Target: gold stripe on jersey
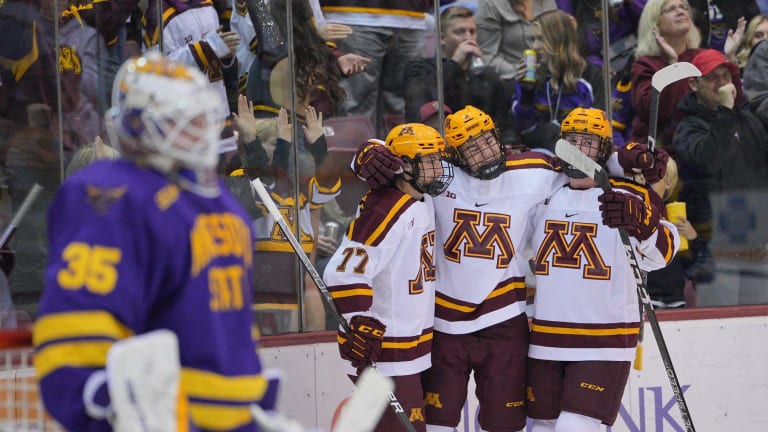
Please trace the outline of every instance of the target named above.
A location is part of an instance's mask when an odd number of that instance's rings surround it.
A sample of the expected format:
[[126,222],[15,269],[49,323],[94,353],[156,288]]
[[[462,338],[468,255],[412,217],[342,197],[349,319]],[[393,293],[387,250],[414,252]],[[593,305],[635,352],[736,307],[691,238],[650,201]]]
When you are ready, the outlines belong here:
[[382,343],[382,348],[395,349],[410,349],[415,347],[423,343],[431,341],[433,338],[433,332],[430,332],[422,335],[416,340],[400,342],[387,342],[385,337]]
[[[483,301],[489,300],[517,289],[525,290],[525,281],[513,281],[495,288]],[[480,305],[480,304],[470,306],[466,305],[461,305],[450,301],[443,297],[436,297],[436,303],[441,306],[463,312],[470,313],[475,311]]]
[[[380,241],[380,237],[386,234],[394,219],[395,219],[404,211],[404,207],[409,201],[413,199],[409,194],[403,194],[391,208],[386,216],[379,225],[377,229],[363,242],[362,243],[368,246],[374,245]],[[354,233],[355,220],[351,224],[349,232]]]
[[254,402],[261,399],[267,389],[267,380],[261,375],[251,375],[229,376],[198,369],[188,368],[182,368],[181,375],[182,384],[185,392],[191,398],[221,401],[226,402]]
[[588,328],[546,326],[541,324],[531,323],[531,332],[570,335],[597,336],[633,335],[638,334],[639,332],[639,327],[627,328],[628,327],[606,328]]
[[113,341],[96,340],[79,340],[72,342],[60,343],[48,345],[36,352],[34,356],[34,364],[38,380],[45,378],[49,374],[64,367],[81,368],[103,368],[106,364],[107,353],[113,344]]
[[252,310],[256,311],[273,310],[281,310],[294,311],[298,310],[298,305],[294,303],[291,304],[287,303],[256,303],[252,305]]
[[[295,252],[291,245],[287,242],[277,242],[273,240],[264,240],[256,242],[255,251],[264,252]],[[310,241],[306,241],[302,240],[301,245],[304,252],[308,254],[312,251],[313,245],[310,237]],[[302,238],[307,234],[303,233]]]
[[[664,260],[668,265],[674,257],[674,236],[671,230],[667,226],[660,224],[661,229],[658,235],[659,237],[663,236],[666,240],[666,244],[664,246]],[[657,240],[657,247],[659,242]]]
[[373,290],[370,286],[365,288],[357,288],[342,290],[334,291],[330,292],[332,299],[343,298],[358,296],[364,296],[373,297]]
[[90,337],[107,338],[117,340],[133,336],[133,331],[121,323],[112,315],[103,311],[79,311],[77,312],[68,312],[46,315],[37,320],[34,327],[33,342],[36,347],[48,343],[64,339]]
[[425,16],[424,12],[419,12],[404,10],[379,8],[357,7],[335,6],[326,6],[321,8],[324,13],[359,13],[381,15],[393,15],[418,18],[424,18]]
[[558,169],[552,164],[552,162],[537,155],[527,155],[523,152],[522,157],[519,155],[513,155],[507,158],[505,165],[507,169],[540,168],[554,171]]
[[37,37],[37,29],[36,22],[32,21],[31,33],[32,37],[31,48],[27,54],[17,60],[5,57],[0,57],[0,64],[10,70],[13,74],[15,80],[19,81],[26,73],[31,66],[38,60],[39,54],[39,47]]
[[190,401],[189,406],[190,415],[195,425],[205,430],[218,431],[226,431],[235,429],[251,423],[252,419],[252,415],[248,406],[231,406],[211,404]]
[[[426,333],[414,338],[402,337],[384,337],[382,344],[382,349],[412,349],[423,343],[430,342],[433,340],[433,332],[431,329]],[[346,335],[340,332],[337,335],[337,342],[340,344],[344,344],[347,340]],[[408,341],[386,341],[389,339],[405,339],[403,338],[413,339]]]
[[279,113],[279,109],[274,107],[273,107],[266,105],[261,104],[257,105],[254,105],[253,110],[254,112],[261,111],[265,111],[277,114]]

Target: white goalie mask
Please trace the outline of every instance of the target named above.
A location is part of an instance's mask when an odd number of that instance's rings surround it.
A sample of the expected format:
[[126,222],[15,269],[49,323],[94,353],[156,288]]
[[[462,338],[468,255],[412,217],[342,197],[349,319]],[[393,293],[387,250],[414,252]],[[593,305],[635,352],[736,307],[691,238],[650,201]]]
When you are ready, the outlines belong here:
[[156,51],[141,57],[130,59],[123,64],[117,73],[112,92],[112,106],[105,116],[111,140],[126,156],[146,160],[157,168],[166,171],[181,167],[197,170],[210,170],[216,167],[218,159],[218,142],[227,112],[219,96],[202,73],[195,68],[168,60]]

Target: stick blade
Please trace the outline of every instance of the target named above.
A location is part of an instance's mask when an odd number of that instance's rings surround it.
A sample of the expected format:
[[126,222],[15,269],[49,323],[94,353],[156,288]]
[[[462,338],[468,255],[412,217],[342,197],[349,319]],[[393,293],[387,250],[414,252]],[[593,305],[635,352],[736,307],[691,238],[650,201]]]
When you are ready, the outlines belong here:
[[667,86],[682,79],[701,76],[701,71],[692,64],[688,62],[676,62],[665,67],[654,73],[651,81],[652,87],[660,92]]
[[555,151],[558,158],[575,169],[583,173],[597,182],[599,186],[605,190],[610,189],[610,185],[608,181],[608,176],[604,169],[596,162],[583,153],[577,148],[564,139],[560,139],[556,142]]
[[382,376],[375,368],[367,367],[358,379],[355,391],[346,404],[332,432],[370,432],[375,428],[382,414],[389,404],[388,394],[394,391],[394,384],[391,378]]

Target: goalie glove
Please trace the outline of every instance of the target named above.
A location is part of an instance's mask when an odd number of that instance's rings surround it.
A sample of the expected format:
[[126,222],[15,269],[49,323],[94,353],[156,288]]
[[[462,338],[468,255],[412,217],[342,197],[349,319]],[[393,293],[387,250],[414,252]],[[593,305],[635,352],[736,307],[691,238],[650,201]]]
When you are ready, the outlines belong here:
[[382,350],[383,337],[386,330],[386,326],[378,320],[372,317],[357,315],[352,318],[349,323],[351,332],[344,344],[342,346],[342,352],[345,358],[349,359],[353,367],[356,367],[359,375],[370,364],[376,362]]
[[652,184],[657,182],[664,178],[666,174],[667,163],[669,158],[668,154],[662,149],[656,149],[655,153],[650,152],[647,145],[633,142],[617,150],[619,163],[626,173],[635,174],[642,173],[647,183]]
[[604,225],[614,228],[618,228],[625,229],[628,234],[641,241],[649,238],[656,230],[659,223],[660,215],[659,211],[649,202],[645,202],[640,198],[630,194],[612,191],[608,191],[597,197],[601,204],[599,207],[602,217]]
[[387,149],[382,141],[372,139],[362,144],[356,153],[351,166],[354,173],[362,180],[366,181],[371,188],[374,189],[392,184],[397,175],[403,172],[402,164],[402,160]]

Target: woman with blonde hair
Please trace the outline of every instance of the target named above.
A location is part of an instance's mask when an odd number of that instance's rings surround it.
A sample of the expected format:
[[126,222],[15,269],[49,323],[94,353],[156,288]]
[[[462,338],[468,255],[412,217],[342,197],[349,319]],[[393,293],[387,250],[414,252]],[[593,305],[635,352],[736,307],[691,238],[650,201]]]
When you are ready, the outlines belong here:
[[736,63],[741,70],[745,67],[754,46],[768,37],[768,15],[757,15],[751,19],[747,26],[744,36],[738,49],[736,55]]
[[[642,12],[638,30],[638,46],[636,52],[636,59],[632,67],[632,87],[631,102],[636,114],[632,127],[632,141],[647,142],[650,112],[651,80],[655,72],[670,64],[680,61],[690,62],[701,50],[697,48],[700,43],[700,33],[693,24],[690,5],[686,0],[649,0]],[[657,145],[671,144],[676,125],[684,115],[681,111],[677,110],[676,105],[689,91],[687,80],[682,80],[669,85],[661,95],[658,114]]]
[[516,85],[517,89],[512,108],[516,125],[523,134],[523,141],[530,147],[547,147],[553,145],[559,131],[559,124],[573,109],[579,107],[604,109],[604,88],[600,70],[580,55],[576,20],[567,13],[557,10],[542,14],[535,21],[531,33],[538,59],[537,76],[535,81],[525,81],[523,68],[519,70]]

